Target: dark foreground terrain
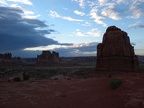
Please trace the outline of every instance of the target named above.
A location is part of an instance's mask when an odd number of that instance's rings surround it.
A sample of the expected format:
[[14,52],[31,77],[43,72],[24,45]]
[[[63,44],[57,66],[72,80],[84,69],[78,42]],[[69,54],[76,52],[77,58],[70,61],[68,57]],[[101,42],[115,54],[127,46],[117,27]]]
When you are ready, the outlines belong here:
[[[79,64],[74,65],[70,67],[68,65],[65,67],[32,67],[33,65],[28,66],[24,67],[0,68],[0,108],[144,108],[144,65],[143,58],[141,58],[139,63],[139,67],[137,72],[99,72],[99,73],[95,71],[95,62],[87,66],[88,63],[83,61]],[[121,84],[118,88],[114,89],[111,88],[110,83],[115,79],[121,80]],[[29,75],[28,80],[23,81],[23,72]],[[14,81],[15,77],[21,79]],[[72,61],[78,60],[73,58]],[[72,62],[73,65],[76,62]],[[68,60],[70,59],[65,59]]]
[[[144,108],[144,73],[139,72],[141,73],[125,73],[110,75],[98,75],[94,77],[84,78],[78,78],[72,77],[74,78],[54,79],[46,79],[40,80],[32,78],[26,81],[19,82],[15,82],[13,81],[9,82],[5,80],[1,80],[0,83],[0,108]],[[116,89],[111,89],[110,86],[110,81],[113,79],[120,79],[122,82],[121,86]]]

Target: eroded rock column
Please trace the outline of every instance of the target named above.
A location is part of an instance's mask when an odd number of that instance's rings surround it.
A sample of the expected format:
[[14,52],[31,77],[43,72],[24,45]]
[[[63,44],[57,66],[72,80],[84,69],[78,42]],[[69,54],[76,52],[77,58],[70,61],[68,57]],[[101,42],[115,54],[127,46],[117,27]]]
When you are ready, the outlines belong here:
[[99,43],[97,47],[97,55],[96,66],[96,70],[137,70],[138,64],[138,59],[134,52],[134,48],[133,47],[130,43],[130,40],[126,32],[123,31],[115,26],[112,26],[108,27],[103,37],[102,43]]

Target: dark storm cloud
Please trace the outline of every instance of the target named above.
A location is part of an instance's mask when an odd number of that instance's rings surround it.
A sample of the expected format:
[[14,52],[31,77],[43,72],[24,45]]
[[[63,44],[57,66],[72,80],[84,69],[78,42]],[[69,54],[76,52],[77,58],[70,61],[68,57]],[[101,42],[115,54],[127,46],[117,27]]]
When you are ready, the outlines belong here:
[[56,31],[48,28],[48,25],[45,24],[45,22],[37,19],[27,19],[21,16],[24,14],[22,10],[16,8],[4,7],[0,7],[0,51],[7,51],[18,50],[29,47],[43,46],[48,45],[55,44],[59,44],[58,42],[52,39],[44,37],[44,35],[49,34],[50,34],[53,32],[55,32]]
[[13,57],[17,57],[26,58],[36,58],[37,56],[38,55],[39,55],[43,52],[41,51],[33,51],[27,50],[29,51],[23,50],[17,50],[15,51],[11,51]]

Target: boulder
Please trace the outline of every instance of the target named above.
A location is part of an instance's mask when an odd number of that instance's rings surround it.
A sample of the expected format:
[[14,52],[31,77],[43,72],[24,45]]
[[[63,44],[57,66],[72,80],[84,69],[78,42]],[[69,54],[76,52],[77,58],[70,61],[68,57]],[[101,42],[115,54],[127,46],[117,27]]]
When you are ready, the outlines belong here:
[[102,43],[99,43],[97,46],[97,52],[96,69],[99,70],[136,70],[138,66],[138,61],[137,57],[134,52],[134,47],[130,44],[130,40],[126,32],[122,31],[121,29],[116,27],[117,26],[112,26],[108,27],[103,37]]

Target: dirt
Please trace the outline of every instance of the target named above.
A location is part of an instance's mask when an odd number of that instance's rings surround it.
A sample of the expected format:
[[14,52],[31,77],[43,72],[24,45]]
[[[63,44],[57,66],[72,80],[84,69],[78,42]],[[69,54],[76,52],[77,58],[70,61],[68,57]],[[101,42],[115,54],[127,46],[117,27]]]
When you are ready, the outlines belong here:
[[[31,79],[27,81],[20,82],[16,82],[0,81],[0,108],[144,108],[144,73],[129,73],[125,74],[122,74],[112,75],[112,77],[104,76],[94,78],[80,79],[73,79],[53,80],[37,80]],[[111,80],[116,78],[121,79],[123,83],[122,84],[119,88],[115,89],[114,90],[110,88],[109,84]]]

